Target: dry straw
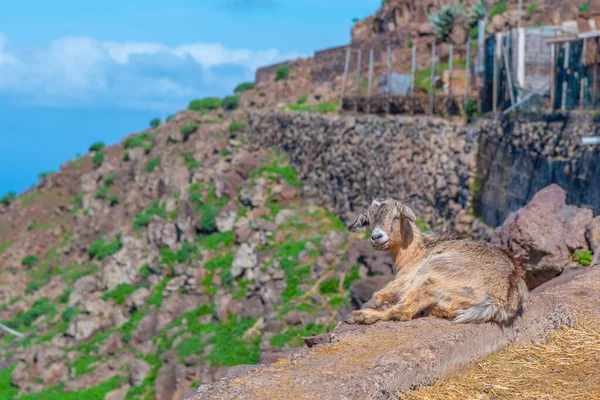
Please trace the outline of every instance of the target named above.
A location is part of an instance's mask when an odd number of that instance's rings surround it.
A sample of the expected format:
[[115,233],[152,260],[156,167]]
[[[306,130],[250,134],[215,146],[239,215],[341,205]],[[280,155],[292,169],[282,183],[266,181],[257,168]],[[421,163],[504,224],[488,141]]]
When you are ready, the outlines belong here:
[[551,334],[544,344],[528,344],[505,349],[479,363],[473,368],[458,375],[442,381],[431,387],[422,389],[400,397],[401,399],[420,400],[434,400],[441,399],[455,400],[478,399],[485,400],[517,399],[521,400],[572,399],[600,399],[600,326],[596,323],[579,323],[574,327],[564,327]]

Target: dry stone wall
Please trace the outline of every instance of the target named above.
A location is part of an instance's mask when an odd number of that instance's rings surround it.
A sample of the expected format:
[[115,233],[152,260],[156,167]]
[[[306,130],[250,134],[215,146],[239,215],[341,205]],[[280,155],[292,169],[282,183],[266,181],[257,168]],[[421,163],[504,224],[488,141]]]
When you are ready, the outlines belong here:
[[276,146],[288,155],[293,166],[297,168],[304,182],[304,195],[314,198],[348,220],[358,211],[362,211],[375,197],[413,198],[407,201],[425,222],[436,228],[453,228],[459,215],[470,207],[471,195],[469,188],[475,166],[478,135],[477,131],[461,124],[461,120],[424,117],[403,117],[383,118],[376,116],[328,116],[304,113],[283,112],[254,112],[249,114],[248,142],[255,149]]

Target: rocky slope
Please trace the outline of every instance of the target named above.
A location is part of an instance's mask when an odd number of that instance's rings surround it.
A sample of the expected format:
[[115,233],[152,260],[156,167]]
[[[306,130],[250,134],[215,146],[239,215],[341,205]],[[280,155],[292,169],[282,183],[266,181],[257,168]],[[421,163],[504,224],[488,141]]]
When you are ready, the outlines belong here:
[[164,125],[135,134],[113,147],[92,146],[90,154],[64,164],[60,172],[43,177],[37,185],[9,204],[0,206],[0,322],[25,336],[18,337],[0,330],[0,398],[5,399],[139,399],[173,399],[191,387],[221,378],[232,365],[269,362],[286,350],[302,345],[301,337],[328,331],[351,306],[349,288],[354,281],[355,302],[367,301],[375,283],[382,285],[391,273],[391,263],[387,255],[375,254],[361,241],[351,242],[338,216],[316,205],[319,199],[301,198],[301,183],[285,158],[274,151],[246,151],[244,112],[200,112],[184,111]]

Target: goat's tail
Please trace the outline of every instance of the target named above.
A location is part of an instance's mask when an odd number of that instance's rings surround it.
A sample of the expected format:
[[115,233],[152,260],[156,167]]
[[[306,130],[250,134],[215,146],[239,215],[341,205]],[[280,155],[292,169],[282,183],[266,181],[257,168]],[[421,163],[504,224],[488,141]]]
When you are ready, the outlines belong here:
[[456,311],[454,321],[458,323],[484,323],[489,321],[493,321],[503,325],[507,325],[512,323],[514,319],[522,313],[524,302],[528,291],[525,282],[521,279],[524,274],[524,270],[515,262],[515,271],[508,277],[509,283],[509,287],[506,300],[502,301],[492,298],[488,293],[483,300],[472,307],[468,309]]

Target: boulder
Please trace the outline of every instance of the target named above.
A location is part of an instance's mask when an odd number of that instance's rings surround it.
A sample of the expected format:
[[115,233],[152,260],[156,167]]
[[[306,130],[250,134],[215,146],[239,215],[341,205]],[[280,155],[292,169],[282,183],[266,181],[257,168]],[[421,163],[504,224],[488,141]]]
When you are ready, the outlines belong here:
[[245,179],[248,178],[249,174],[258,167],[259,162],[256,156],[244,150],[238,152],[232,159],[232,165],[235,171],[241,176]]
[[250,269],[255,268],[258,264],[258,258],[257,254],[254,249],[245,243],[242,243],[237,252],[232,264],[231,273],[234,278],[241,276],[246,269]]
[[228,172],[221,174],[217,174],[214,179],[215,190],[217,197],[222,198],[220,197],[227,196],[234,199],[237,196],[239,187],[240,187],[244,180],[240,175],[235,172]]
[[99,318],[85,315],[74,320],[70,323],[67,331],[67,335],[73,337],[77,342],[82,341],[90,338],[97,332],[101,329],[101,324]]
[[121,335],[118,331],[108,336],[104,342],[100,347],[98,351],[99,355],[103,357],[111,356],[115,354],[122,348],[124,344]]
[[536,193],[526,206],[510,214],[503,225],[496,229],[492,238],[491,243],[506,249],[515,257],[526,270],[526,281],[530,289],[534,288],[558,275],[569,266],[574,251],[587,249],[586,232],[593,215],[591,210],[566,205],[566,192],[558,186],[553,184]]
[[163,220],[157,216],[153,216],[152,222],[149,226],[147,234],[147,241],[150,245],[160,249],[166,247],[170,248],[172,250],[176,249],[178,238],[176,225],[172,222]]
[[265,183],[264,179],[260,178],[252,182],[246,182],[240,192],[239,197],[240,201],[245,205],[255,208],[263,206],[267,203],[267,191],[265,187]]
[[343,232],[334,230],[327,233],[323,239],[320,246],[322,253],[334,253],[337,251],[338,247],[345,243],[346,239],[346,234]]
[[374,250],[368,240],[359,240],[351,243],[346,253],[350,265],[360,264],[366,267],[368,275],[387,275],[395,273],[392,259],[389,253]]
[[140,386],[144,380],[149,375],[152,370],[152,366],[149,363],[142,359],[136,358],[131,362],[129,372],[129,383],[133,386]]

